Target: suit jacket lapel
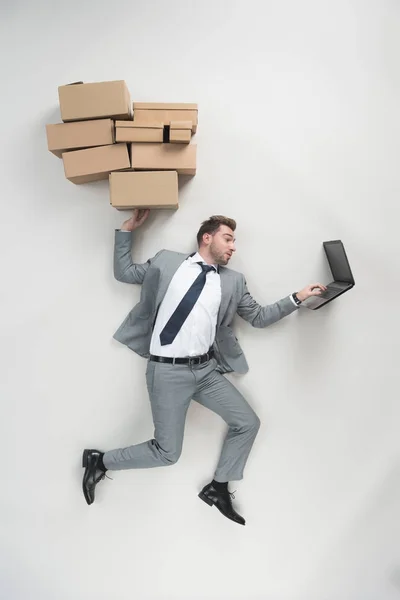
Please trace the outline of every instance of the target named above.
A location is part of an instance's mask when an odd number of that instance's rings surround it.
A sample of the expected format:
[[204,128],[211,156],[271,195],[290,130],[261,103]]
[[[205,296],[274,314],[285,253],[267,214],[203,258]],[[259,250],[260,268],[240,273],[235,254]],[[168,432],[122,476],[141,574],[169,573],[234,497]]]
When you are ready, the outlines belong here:
[[175,273],[179,267],[189,256],[185,254],[175,253],[171,253],[164,265],[163,264],[157,296],[156,302],[157,308],[162,301],[164,297],[168,287]]
[[224,316],[226,312],[233,293],[232,286],[232,278],[228,276],[226,270],[222,267],[220,267],[220,272],[221,294],[221,302],[218,314],[217,322],[217,326],[220,326]]

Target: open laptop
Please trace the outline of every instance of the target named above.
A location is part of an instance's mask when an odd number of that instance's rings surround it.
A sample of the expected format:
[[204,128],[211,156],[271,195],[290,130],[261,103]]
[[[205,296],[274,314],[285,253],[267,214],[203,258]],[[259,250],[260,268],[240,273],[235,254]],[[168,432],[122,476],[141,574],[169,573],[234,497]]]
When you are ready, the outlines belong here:
[[310,297],[303,302],[304,306],[312,310],[317,310],[349,290],[355,285],[355,283],[343,244],[341,240],[323,241],[323,245],[331,271],[334,280],[327,285],[327,290],[323,292],[318,296]]

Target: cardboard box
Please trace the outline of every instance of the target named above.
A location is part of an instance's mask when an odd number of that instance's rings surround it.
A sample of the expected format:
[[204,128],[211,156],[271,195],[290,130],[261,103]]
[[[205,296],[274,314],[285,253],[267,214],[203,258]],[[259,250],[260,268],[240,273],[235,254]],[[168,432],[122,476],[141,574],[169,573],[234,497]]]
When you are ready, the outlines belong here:
[[178,176],[176,171],[144,172],[131,172],[114,172],[110,174],[110,202],[112,206],[121,210],[140,208],[178,209]]
[[191,132],[192,124],[190,121],[171,121],[170,126],[170,135],[169,139],[170,143],[190,143],[191,139],[192,131]]
[[108,179],[110,172],[130,168],[130,162],[127,145],[123,143],[68,152],[62,154],[65,174],[66,178],[72,182],[78,184],[104,179]]
[[115,140],[114,135],[114,122],[110,119],[103,119],[99,120],[95,120],[54,124],[50,124],[46,125],[48,150],[60,158],[62,153],[66,151],[113,144]]
[[134,120],[138,123],[143,123],[160,122],[166,125],[170,125],[171,121],[190,121],[192,124],[192,131],[195,133],[197,129],[198,121],[198,104],[182,103],[144,103],[134,102],[133,104]]
[[197,144],[179,144],[163,143],[159,144],[143,143],[131,143],[131,161],[132,169],[137,170],[175,170],[179,174],[196,175],[196,158]]
[[58,88],[61,116],[64,122],[93,119],[106,118],[111,118],[120,120],[133,118],[130,94],[125,82],[122,80],[105,82],[87,83],[78,82],[73,84],[65,85]]
[[189,144],[191,140],[191,130],[181,130],[175,129],[177,130],[170,130],[170,143],[180,143]]
[[164,127],[162,123],[145,123],[139,124],[134,121],[116,121],[116,142],[163,142]]
[[170,125],[170,129],[179,130],[187,130],[191,131],[191,121],[171,121]]

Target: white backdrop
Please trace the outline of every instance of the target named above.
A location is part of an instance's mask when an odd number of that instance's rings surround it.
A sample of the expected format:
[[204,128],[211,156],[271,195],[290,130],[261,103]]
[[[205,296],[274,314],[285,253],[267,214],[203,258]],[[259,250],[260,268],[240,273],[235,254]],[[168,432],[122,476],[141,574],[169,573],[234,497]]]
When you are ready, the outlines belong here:
[[[8,600],[395,600],[400,595],[399,324],[399,100],[400,6],[395,0],[181,1],[173,0],[64,2],[9,0],[1,5],[2,121],[1,167],[2,201],[1,234],[1,479],[0,594]],[[199,102],[198,175],[181,188],[178,212],[155,212],[136,236],[135,259],[142,262],[161,248],[192,252],[199,223],[214,213],[237,219],[237,252],[230,266],[246,274],[249,289],[260,303],[271,303],[314,281],[330,281],[321,241],[342,238],[356,279],[356,288],[320,311],[301,310],[265,330],[255,330],[238,318],[236,330],[251,366],[246,376],[229,376],[260,415],[262,425],[242,482],[237,483],[237,507],[248,523],[241,528],[201,502],[196,495],[213,473],[226,427],[217,416],[194,404],[189,409],[183,455],[176,466],[157,470],[116,472],[98,487],[96,503],[88,508],[81,492],[81,449],[88,446],[105,450],[147,440],[153,432],[144,376],[146,362],[111,337],[138,297],[139,288],[114,281],[112,267],[114,230],[126,216],[109,206],[107,182],[75,186],[64,178],[62,162],[46,150],[45,123],[59,121],[57,85],[79,80],[126,79],[134,101]]]

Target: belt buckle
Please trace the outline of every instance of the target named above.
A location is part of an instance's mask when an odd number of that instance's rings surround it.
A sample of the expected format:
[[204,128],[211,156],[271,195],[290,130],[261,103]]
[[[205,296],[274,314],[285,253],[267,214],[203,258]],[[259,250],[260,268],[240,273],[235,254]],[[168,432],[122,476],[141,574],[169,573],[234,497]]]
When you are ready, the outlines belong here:
[[189,366],[195,365],[197,364],[198,365],[202,364],[203,360],[202,362],[203,357],[205,358],[204,362],[208,361],[210,359],[209,352],[205,353],[207,354],[201,356],[189,358]]

